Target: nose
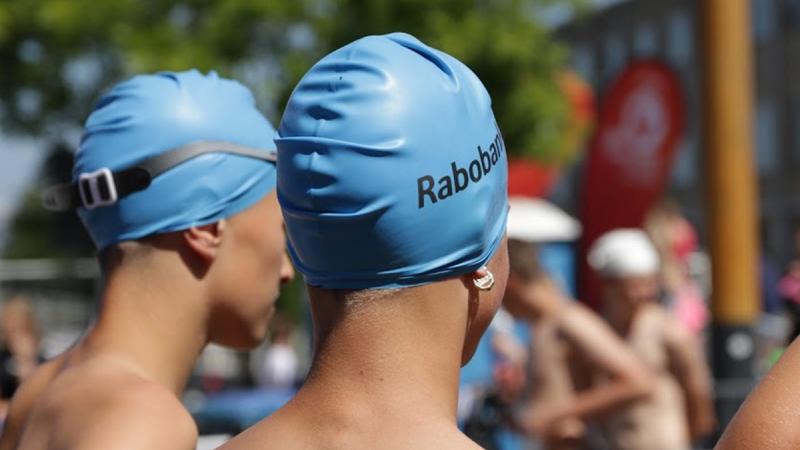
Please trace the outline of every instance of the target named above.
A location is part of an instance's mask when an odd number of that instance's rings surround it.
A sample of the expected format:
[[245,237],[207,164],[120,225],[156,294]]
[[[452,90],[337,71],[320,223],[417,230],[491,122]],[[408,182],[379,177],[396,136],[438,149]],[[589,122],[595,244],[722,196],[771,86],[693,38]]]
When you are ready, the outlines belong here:
[[282,285],[292,281],[294,279],[295,273],[293,266],[288,255],[284,252],[283,256],[280,273],[280,278]]

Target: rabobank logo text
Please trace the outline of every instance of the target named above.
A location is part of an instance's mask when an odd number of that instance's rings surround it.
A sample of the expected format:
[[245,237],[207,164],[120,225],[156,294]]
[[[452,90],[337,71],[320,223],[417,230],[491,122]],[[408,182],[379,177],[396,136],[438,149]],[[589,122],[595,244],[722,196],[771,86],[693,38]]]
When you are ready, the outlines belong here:
[[436,181],[433,175],[425,175],[417,178],[418,196],[418,208],[423,208],[428,205],[444,200],[469,188],[470,184],[478,183],[490,173],[492,169],[505,154],[505,149],[502,137],[498,131],[493,141],[485,150],[478,144],[476,159],[472,160],[463,168],[458,165],[456,161],[451,162],[450,171]]

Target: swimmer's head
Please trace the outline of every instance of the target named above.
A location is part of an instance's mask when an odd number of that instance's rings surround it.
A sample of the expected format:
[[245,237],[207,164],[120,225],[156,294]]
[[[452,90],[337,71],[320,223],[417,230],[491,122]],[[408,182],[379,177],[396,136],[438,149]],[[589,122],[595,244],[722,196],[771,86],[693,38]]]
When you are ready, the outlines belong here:
[[[490,95],[475,74],[458,60],[404,33],[364,37],[326,56],[309,70],[291,95],[276,140],[280,159],[278,189],[288,232],[290,255],[309,285],[330,289],[381,289],[410,287],[460,277],[468,277],[504,250],[504,234],[508,207],[506,150],[492,111]],[[494,299],[483,301],[497,307],[507,271],[498,265]],[[475,322],[483,327],[488,319]]]
[[588,263],[599,274],[603,284],[604,294],[608,302],[615,303],[628,307],[637,305],[657,299],[658,293],[658,274],[660,263],[657,251],[645,232],[639,229],[618,229],[606,233],[595,241],[588,253]]
[[[184,262],[203,283],[213,312],[210,334],[213,341],[234,346],[249,346],[263,338],[281,279],[291,275],[284,256],[284,238],[280,210],[277,204],[274,129],[256,108],[251,92],[239,83],[219,77],[213,72],[205,75],[195,71],[138,76],[117,85],[102,97],[87,120],[73,170],[73,181],[79,200],[78,213],[100,251],[107,270],[136,259],[122,257],[126,252],[146,258],[160,251],[178,252]],[[122,172],[143,169],[152,176],[137,190],[119,196],[133,181]]]

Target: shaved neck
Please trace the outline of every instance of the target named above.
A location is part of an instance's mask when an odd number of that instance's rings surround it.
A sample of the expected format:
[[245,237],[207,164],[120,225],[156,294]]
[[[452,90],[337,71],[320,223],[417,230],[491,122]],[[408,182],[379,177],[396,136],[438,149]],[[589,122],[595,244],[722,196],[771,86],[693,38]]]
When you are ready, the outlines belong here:
[[101,259],[104,271],[104,286],[97,323],[75,350],[75,358],[103,355],[113,356],[145,377],[166,386],[178,394],[182,391],[196,359],[208,340],[207,326],[209,313],[203,278],[198,276],[199,263],[181,243],[177,234],[166,234],[141,242],[123,243],[105,251]]
[[477,306],[470,304],[470,292],[459,278],[423,286],[390,291],[336,291],[309,287],[314,324],[316,353],[309,377],[298,395],[298,404],[337,405],[329,414],[356,418],[361,414],[380,414],[399,420],[415,420],[419,417],[436,417],[455,424],[459,374],[467,329]]

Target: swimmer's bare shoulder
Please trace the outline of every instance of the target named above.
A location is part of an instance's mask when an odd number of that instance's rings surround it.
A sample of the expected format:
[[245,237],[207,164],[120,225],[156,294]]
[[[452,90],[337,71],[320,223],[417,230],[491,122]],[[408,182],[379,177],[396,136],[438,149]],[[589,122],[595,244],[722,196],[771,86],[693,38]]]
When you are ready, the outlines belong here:
[[376,414],[356,425],[346,425],[332,417],[327,421],[323,419],[324,413],[311,412],[307,414],[296,410],[293,406],[285,407],[235,437],[217,450],[340,450],[371,450],[375,449],[396,450],[481,450],[481,447],[458,430],[454,424],[441,424],[431,423],[425,418],[420,418],[416,425],[403,428],[385,425],[383,418]]
[[76,367],[69,367],[55,377],[42,393],[32,410],[19,441],[19,448],[29,450],[56,449],[60,450],[141,449],[161,449],[190,450],[196,448],[197,430],[191,417],[174,394],[163,386],[128,372],[105,368],[92,367],[98,364],[83,364]]
[[17,390],[12,400],[0,437],[0,450],[12,450],[16,449],[24,427],[30,415],[32,409],[41,393],[45,388],[59,372],[68,355],[64,353],[40,365]]
[[271,429],[265,430],[257,430],[249,429],[217,450],[282,450],[286,449],[299,450],[357,450],[361,449],[370,450],[378,448],[388,450],[406,450],[410,448],[421,450],[482,450],[480,446],[470,439],[462,434],[454,433],[450,437],[438,436],[434,439],[428,439],[424,436],[417,436],[410,440],[408,436],[416,432],[409,430],[405,439],[392,440],[385,437],[373,440],[367,437],[361,436],[356,442],[339,439],[324,440],[317,436],[303,435],[302,430],[308,428],[307,424],[306,427],[295,432],[282,434]]
[[717,450],[787,450],[800,448],[800,410],[797,406],[800,402],[800,391],[797,387],[797,375],[800,371],[800,339],[796,339],[751,393],[740,408],[727,428],[715,448]]

